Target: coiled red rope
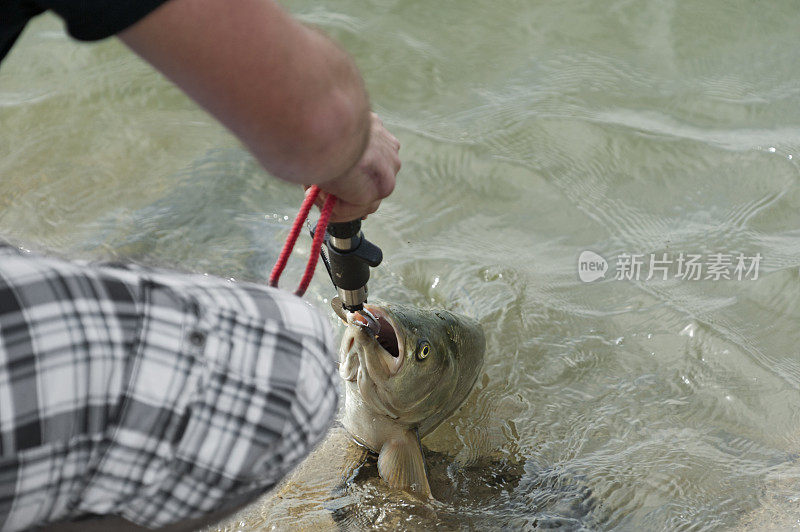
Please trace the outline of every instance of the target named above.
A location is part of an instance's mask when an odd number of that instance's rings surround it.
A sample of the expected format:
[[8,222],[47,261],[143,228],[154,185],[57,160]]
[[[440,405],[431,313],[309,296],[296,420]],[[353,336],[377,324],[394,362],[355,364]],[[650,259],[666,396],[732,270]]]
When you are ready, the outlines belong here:
[[[278,259],[270,274],[269,285],[273,287],[277,287],[279,279],[286,265],[305,221],[321,190],[316,185],[309,188],[296,218],[295,219]],[[329,194],[321,210],[320,216],[315,231],[309,259],[295,295],[302,296],[305,292],[313,276],[320,253],[321,248],[332,211],[337,199],[334,195]]]

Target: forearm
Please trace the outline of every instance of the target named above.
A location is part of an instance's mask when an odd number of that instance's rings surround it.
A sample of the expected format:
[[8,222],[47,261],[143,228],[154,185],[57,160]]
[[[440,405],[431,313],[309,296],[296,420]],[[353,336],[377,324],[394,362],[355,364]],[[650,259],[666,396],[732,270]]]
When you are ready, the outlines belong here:
[[370,126],[368,101],[361,78],[351,59],[327,37],[295,21],[271,0],[171,0],[120,35],[125,43],[159,70],[229,128],[273,175],[292,182],[322,183],[342,175],[356,164],[365,148]]

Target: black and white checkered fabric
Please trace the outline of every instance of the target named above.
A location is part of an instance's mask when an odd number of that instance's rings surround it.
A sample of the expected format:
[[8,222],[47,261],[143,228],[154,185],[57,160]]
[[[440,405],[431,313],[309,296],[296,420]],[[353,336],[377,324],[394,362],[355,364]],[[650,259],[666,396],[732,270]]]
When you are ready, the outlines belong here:
[[338,397],[331,327],[311,305],[288,293],[266,287],[208,277],[129,267],[93,266],[27,254],[7,245],[0,247],[0,530],[17,530],[89,514],[116,514],[141,525],[156,527],[223,508],[229,500],[263,491],[283,477],[324,435],[334,415]]

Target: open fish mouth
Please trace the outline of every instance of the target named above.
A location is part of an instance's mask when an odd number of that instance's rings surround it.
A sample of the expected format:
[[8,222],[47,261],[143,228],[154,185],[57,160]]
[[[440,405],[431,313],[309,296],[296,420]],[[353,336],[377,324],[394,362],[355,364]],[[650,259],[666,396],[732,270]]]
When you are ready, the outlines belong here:
[[348,324],[340,353],[340,362],[339,373],[344,380],[355,384],[362,399],[374,409],[392,418],[396,418],[400,415],[392,405],[392,399],[387,387],[388,380],[398,374],[404,363],[402,329],[398,328],[390,314],[375,306],[370,306],[365,309],[369,317],[363,316],[359,312],[348,315]]
[[394,321],[389,314],[377,306],[367,305],[365,309],[373,315],[377,323],[378,329],[375,333],[374,341],[377,343],[374,350],[377,357],[385,369],[387,378],[394,376],[399,372],[404,362],[404,358],[401,354],[403,351],[403,340]]
[[387,313],[378,307],[369,305],[365,309],[370,312],[377,322],[378,328],[376,332],[376,339],[381,347],[394,358],[398,358],[400,354],[400,339],[397,334],[395,326],[392,320]]
[[[397,374],[403,365],[404,359],[401,355],[403,346],[403,340],[394,321],[389,314],[379,307],[366,304],[365,309],[369,316],[367,317],[358,312],[352,314],[350,320],[350,326],[356,326],[349,329],[346,339],[347,344],[345,351],[350,366],[356,362],[350,359],[361,351],[365,359],[361,361],[370,370],[371,378],[389,378]],[[353,372],[346,372],[353,376]]]

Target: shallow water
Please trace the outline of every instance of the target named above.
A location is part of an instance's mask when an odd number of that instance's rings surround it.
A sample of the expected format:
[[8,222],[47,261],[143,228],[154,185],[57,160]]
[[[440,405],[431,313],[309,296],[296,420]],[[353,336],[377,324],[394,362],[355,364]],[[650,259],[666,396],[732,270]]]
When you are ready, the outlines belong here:
[[[366,234],[383,248],[386,257],[369,286],[376,297],[397,302],[448,307],[480,318],[488,334],[488,354],[483,376],[466,407],[425,440],[428,447],[449,457],[450,493],[435,509],[445,526],[693,530],[791,527],[800,522],[800,328],[800,193],[797,160],[800,155],[800,16],[794,2],[566,1],[343,1],[327,4],[295,0],[285,3],[304,20],[327,29],[355,56],[368,82],[374,107],[402,142],[403,167],[396,192],[365,225]],[[263,282],[302,197],[299,190],[269,178],[227,132],[114,40],[89,46],[68,41],[54,17],[39,17],[0,69],[0,231],[15,240],[73,255],[127,258]],[[614,280],[622,253],[676,257],[680,254],[762,256],[756,280],[678,279],[675,262],[667,279]],[[518,470],[513,482],[481,490],[480,466],[488,455]],[[589,249],[611,262],[605,279],[586,284],[578,279],[578,256]],[[377,515],[392,502],[368,485],[359,498],[365,515]],[[326,310],[332,288],[321,272],[313,282],[307,298]],[[284,277],[287,287],[296,283],[310,243],[304,241]],[[417,514],[412,503],[396,502],[411,527]]]

